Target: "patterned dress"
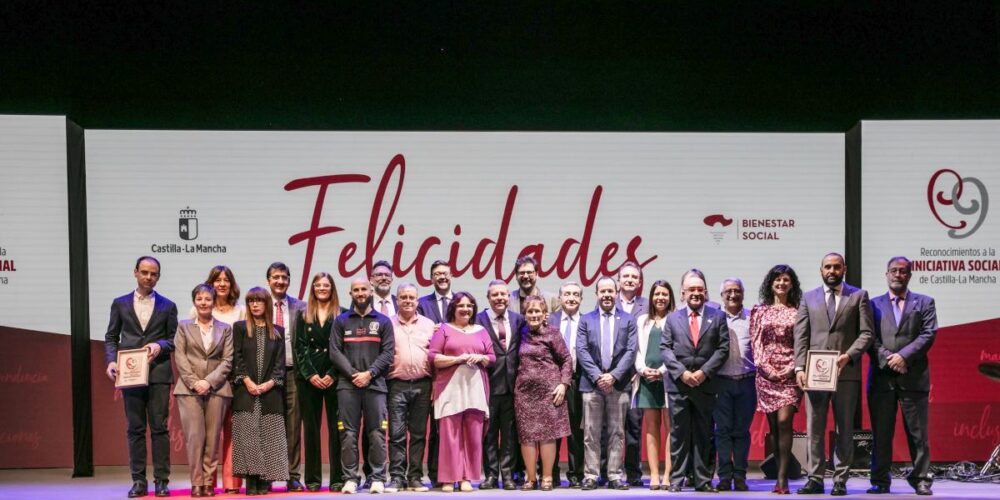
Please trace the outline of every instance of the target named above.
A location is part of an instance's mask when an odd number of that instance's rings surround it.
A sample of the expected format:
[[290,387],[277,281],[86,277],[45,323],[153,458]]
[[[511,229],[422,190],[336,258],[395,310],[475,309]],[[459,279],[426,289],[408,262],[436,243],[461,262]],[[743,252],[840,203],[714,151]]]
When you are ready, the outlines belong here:
[[[284,416],[280,414],[264,414],[259,396],[254,396],[253,410],[249,412],[241,411],[234,412],[232,421],[234,439],[233,454],[233,473],[242,476],[259,476],[268,481],[283,481],[289,479],[289,470],[287,456],[287,446],[284,423]],[[263,384],[265,345],[268,330],[262,326],[255,326],[253,335],[256,345],[257,372],[250,378]],[[280,390],[280,386],[284,384],[284,379],[275,380],[277,385],[270,390]]]
[[544,327],[538,332],[529,332],[522,337],[519,352],[519,365],[514,390],[514,402],[519,441],[524,444],[558,439],[570,434],[568,407],[565,401],[558,406],[553,404],[553,392],[558,384],[570,385],[572,376],[572,358],[558,329]]
[[[797,308],[759,304],[753,307],[750,316],[750,332],[753,354],[757,369],[756,385],[758,398],[758,412],[770,413],[789,405],[798,407],[803,393],[795,383],[794,365],[795,361],[794,348],[794,326],[797,314]],[[784,377],[778,375],[788,370]]]

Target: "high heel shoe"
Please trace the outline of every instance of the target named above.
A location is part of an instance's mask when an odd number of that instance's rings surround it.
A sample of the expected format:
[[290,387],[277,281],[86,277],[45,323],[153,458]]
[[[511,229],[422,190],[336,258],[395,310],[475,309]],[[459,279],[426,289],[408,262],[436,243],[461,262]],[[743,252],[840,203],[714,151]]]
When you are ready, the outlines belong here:
[[540,488],[541,491],[551,491],[553,488],[553,478],[551,477],[541,479]]
[[526,480],[522,485],[520,489],[523,491],[533,491],[535,488],[535,482],[530,480]]
[[787,483],[783,486],[778,483],[776,483],[772,491],[772,493],[785,495],[790,494],[790,491],[787,485]]

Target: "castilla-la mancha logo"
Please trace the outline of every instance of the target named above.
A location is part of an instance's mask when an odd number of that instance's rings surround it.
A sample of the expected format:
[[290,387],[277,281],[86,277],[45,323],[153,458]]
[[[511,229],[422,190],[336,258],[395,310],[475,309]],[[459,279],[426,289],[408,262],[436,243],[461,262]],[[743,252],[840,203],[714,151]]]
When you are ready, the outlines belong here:
[[703,219],[704,224],[709,227],[715,244],[719,244],[727,232],[726,228],[732,224],[734,220],[731,218],[727,218],[721,214],[712,214]]
[[931,212],[938,222],[948,228],[947,235],[954,239],[961,239],[971,236],[983,225],[988,213],[988,193],[983,182],[975,177],[963,177],[953,169],[940,169],[931,176],[927,188],[927,200]]
[[179,210],[179,237],[185,240],[195,240],[198,236],[198,226],[197,211],[187,206],[186,209]]

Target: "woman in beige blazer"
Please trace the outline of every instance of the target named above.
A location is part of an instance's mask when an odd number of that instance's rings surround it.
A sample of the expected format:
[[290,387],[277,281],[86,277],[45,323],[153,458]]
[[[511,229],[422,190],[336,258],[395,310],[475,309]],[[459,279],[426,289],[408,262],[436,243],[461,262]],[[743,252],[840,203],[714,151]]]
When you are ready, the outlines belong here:
[[220,434],[225,413],[230,406],[233,394],[228,379],[233,359],[233,339],[231,326],[213,318],[212,313],[215,302],[216,293],[212,286],[199,283],[191,293],[197,315],[195,319],[180,321],[176,332],[174,359],[179,376],[174,392],[186,441],[186,448],[192,486],[191,497],[215,496],[214,483],[218,463]]

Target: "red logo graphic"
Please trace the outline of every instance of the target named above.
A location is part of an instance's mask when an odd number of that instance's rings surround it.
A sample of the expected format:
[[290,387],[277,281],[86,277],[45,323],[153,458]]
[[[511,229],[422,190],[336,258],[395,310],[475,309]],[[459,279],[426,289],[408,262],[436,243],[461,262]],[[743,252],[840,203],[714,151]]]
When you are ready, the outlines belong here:
[[733,219],[726,218],[723,214],[714,214],[708,216],[703,219],[704,224],[707,226],[712,227],[717,225],[721,225],[723,227],[727,227],[733,223]]
[[127,369],[132,370],[136,369],[136,362],[134,358],[127,358],[125,364]]
[[[927,186],[927,200],[931,212],[938,222],[948,228],[948,236],[954,239],[961,239],[972,235],[982,226],[988,212],[988,194],[985,186],[979,179],[971,177],[962,177],[953,169],[941,169],[933,174]],[[971,216],[975,218],[974,224],[969,229],[970,221],[964,216]],[[975,192],[967,193],[966,184],[975,188]],[[957,216],[947,212],[956,212]]]

